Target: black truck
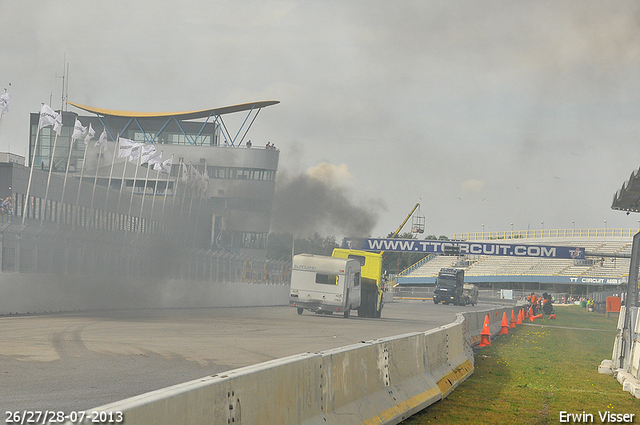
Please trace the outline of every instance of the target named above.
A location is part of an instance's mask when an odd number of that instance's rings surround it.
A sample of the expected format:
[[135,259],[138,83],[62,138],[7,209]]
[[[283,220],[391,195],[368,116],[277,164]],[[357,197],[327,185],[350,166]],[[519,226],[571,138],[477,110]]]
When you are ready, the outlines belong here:
[[434,292],[433,300],[436,305],[441,302],[444,304],[450,304],[464,306],[473,302],[463,291],[464,287],[464,269],[448,268],[442,268],[439,273],[436,279],[436,284]]

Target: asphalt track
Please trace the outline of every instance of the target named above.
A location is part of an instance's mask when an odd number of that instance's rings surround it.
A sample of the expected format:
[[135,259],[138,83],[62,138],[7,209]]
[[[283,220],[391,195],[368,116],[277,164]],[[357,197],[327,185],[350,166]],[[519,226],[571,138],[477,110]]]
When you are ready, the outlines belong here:
[[488,309],[489,304],[464,307],[435,305],[430,301],[404,300],[386,304],[382,319],[317,315],[306,312],[300,317],[292,307],[264,307],[98,311],[0,317],[0,411],[6,420],[7,411],[39,410],[70,411],[88,409],[154,390],[232,369],[305,352],[315,352],[379,338],[432,329],[453,321],[456,312]]

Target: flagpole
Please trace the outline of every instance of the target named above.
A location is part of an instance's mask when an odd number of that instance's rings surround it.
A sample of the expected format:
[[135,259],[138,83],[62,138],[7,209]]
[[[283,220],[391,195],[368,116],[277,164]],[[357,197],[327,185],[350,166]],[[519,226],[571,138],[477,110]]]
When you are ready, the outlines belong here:
[[[189,222],[192,216],[192,209],[194,196],[196,192],[196,186],[197,180],[192,181],[192,191],[190,197],[190,203],[188,215]],[[188,244],[188,226],[186,230],[185,228],[185,245]],[[197,166],[193,168],[197,171]],[[197,176],[198,172],[197,174],[196,172],[196,178]]]
[[[155,201],[158,183],[160,172],[160,171],[153,170],[157,172],[156,177],[156,181],[153,189],[153,193],[151,210],[150,219],[150,223],[152,223],[153,219]],[[160,156],[161,158],[162,156],[163,151],[161,149]],[[162,165],[161,168],[162,170]]]
[[98,175],[100,164],[100,160],[102,156],[102,150],[100,145],[99,150],[99,154],[97,162],[96,170],[93,187],[92,192],[92,196],[90,205],[90,209],[92,216],[92,221],[95,228],[95,211],[93,211],[93,207],[94,203],[95,193],[97,182]]
[[140,148],[140,152],[138,157],[138,161],[135,172],[134,177],[131,194],[129,207],[128,214],[129,220],[132,220],[131,215],[132,205],[134,194],[135,186],[138,174],[138,172],[140,165],[142,153],[142,145]]
[[[169,170],[169,174],[168,174],[164,193],[163,202],[161,212],[161,220],[164,221],[164,211],[166,202],[170,179],[171,170]],[[173,161],[174,155],[173,153],[171,159],[171,163],[173,166]],[[175,195],[175,189],[174,191],[174,197]]]
[[[0,133],[1,135],[2,124],[2,120],[4,113],[4,108],[0,108]],[[6,152],[10,152],[10,144],[9,146]],[[4,93],[8,92],[7,91],[6,87],[4,90]]]
[[[64,207],[65,203],[64,202],[64,197],[65,193],[68,174],[73,145],[75,141],[75,139],[71,138],[69,149],[69,151],[66,168],[64,181],[63,184],[62,194],[61,199],[61,212]],[[57,224],[59,228],[60,221],[59,219]],[[68,215],[68,210],[67,213]]]
[[[7,88],[4,88],[4,92],[3,96],[7,95],[9,99],[5,101],[3,97],[2,103],[2,107],[0,107],[0,132],[1,134],[2,124],[2,119],[5,112],[5,108],[8,112],[8,105],[10,98],[10,96],[8,96],[8,92]],[[10,140],[8,144],[7,152],[10,152]],[[10,82],[8,86],[11,86]]]
[[191,216],[192,212],[193,198],[194,198],[196,182],[192,182],[192,191],[190,197],[190,203],[188,215],[189,219]]
[[[105,212],[107,208],[107,205],[109,205],[108,200],[110,192],[113,172],[113,168],[115,163],[115,159],[117,155],[117,153],[119,149],[119,134],[118,132],[116,140],[114,144],[114,151],[112,160],[107,188],[105,202]],[[116,217],[117,215],[117,210],[116,212]],[[113,230],[112,228],[108,230]],[[112,227],[114,226],[109,226]]]
[[[125,156],[125,160],[123,168],[123,172],[121,181],[120,188],[117,205],[116,212],[119,216],[119,210],[123,188],[125,185],[125,180],[126,166],[129,161]],[[119,137],[118,135],[118,141],[120,147]]]
[[84,171],[86,164],[86,159],[88,148],[88,141],[85,145],[82,168],[81,167],[80,179],[78,184],[78,188],[74,210],[75,212],[75,216],[73,219],[73,227],[75,230],[76,222],[78,220],[79,210],[79,200],[81,189],[81,185],[83,178]]
[[151,163],[147,162],[147,169],[144,182],[141,205],[140,214],[139,214],[141,222],[142,223],[143,218],[142,218],[144,206],[146,195],[146,190]]
[[184,208],[184,204],[185,202],[188,183],[190,176],[191,169],[192,165],[190,160],[188,170],[189,176],[187,179],[187,181],[185,183],[185,191],[184,191],[182,200],[180,212],[180,216],[182,216]]
[[[178,196],[179,182],[182,178],[182,176],[184,172],[184,168],[185,166],[181,157],[179,164],[179,169],[178,174],[176,178],[176,182],[174,187],[171,211],[171,217],[172,221],[175,216],[174,215],[175,205],[176,199]],[[163,219],[164,221],[164,216]]]
[[[47,183],[44,200],[45,210],[46,212],[46,207],[50,185],[51,176],[52,172],[53,164],[55,157],[56,146],[57,146],[58,133],[57,132],[54,141],[53,151],[52,153],[49,168]],[[42,227],[43,225],[44,218],[44,214],[41,214],[40,226]],[[53,211],[53,207],[52,205],[51,212]]]
[[199,198],[198,207],[196,213],[196,218],[194,231],[193,246],[195,249],[196,239],[198,233],[197,228],[198,228],[200,212],[202,207],[202,200],[204,197],[206,188],[207,188],[204,184],[205,181],[204,178],[206,175],[208,179],[207,164],[205,159],[204,172],[201,177],[203,186],[199,191]]
[[30,191],[32,180],[34,166],[36,151],[37,151],[39,135],[40,131],[40,117],[38,124],[38,128],[36,136],[32,158],[30,158],[30,170],[28,184],[24,203],[23,201],[22,222],[22,226],[25,226],[26,212],[27,205],[29,201]]

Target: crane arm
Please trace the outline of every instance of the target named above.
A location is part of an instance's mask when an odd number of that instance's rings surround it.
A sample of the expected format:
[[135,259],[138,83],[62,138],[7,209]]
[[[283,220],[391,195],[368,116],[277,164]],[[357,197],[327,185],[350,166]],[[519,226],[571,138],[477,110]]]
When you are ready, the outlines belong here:
[[[391,237],[392,238],[396,237],[400,232],[409,219],[416,210],[420,207],[420,203],[417,203],[402,223],[396,231]],[[380,251],[380,254],[384,254],[384,251]]]
[[396,237],[400,232],[409,219],[415,211],[417,209],[421,206],[419,205],[421,204],[417,203],[405,219],[396,231],[391,237],[392,238]]

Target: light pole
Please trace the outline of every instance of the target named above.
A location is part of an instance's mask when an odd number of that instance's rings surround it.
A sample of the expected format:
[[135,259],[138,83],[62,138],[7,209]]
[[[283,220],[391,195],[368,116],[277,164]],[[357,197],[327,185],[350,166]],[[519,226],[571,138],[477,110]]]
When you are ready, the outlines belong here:
[[541,221],[542,232],[542,236],[540,237],[544,237],[544,221]]
[[605,231],[605,235],[604,235],[606,238],[607,234],[607,221],[605,218],[604,223]]
[[484,224],[482,224],[482,239],[484,239]]
[[575,220],[572,220],[572,237],[575,236]]

